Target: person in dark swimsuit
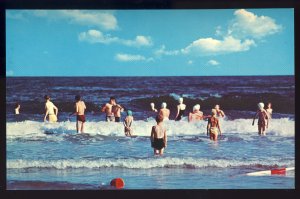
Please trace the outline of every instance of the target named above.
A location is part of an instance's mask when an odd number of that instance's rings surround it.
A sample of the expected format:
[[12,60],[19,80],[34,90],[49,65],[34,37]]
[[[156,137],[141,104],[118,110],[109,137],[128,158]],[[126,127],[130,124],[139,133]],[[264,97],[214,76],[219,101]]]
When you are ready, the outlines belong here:
[[151,146],[154,150],[154,155],[163,155],[164,149],[165,148],[167,147],[167,135],[166,130],[163,126],[162,124],[163,122],[163,117],[159,115],[157,115],[156,119],[157,125],[152,127],[150,139],[151,139]]
[[81,100],[81,96],[80,95],[76,95],[75,98],[76,103],[75,104],[75,111],[68,116],[70,116],[74,114],[76,115],[76,127],[77,133],[84,133],[84,124],[86,120],[84,112],[85,112],[86,107],[84,101]]
[[177,121],[181,120],[185,112],[186,106],[187,105],[183,104],[183,98],[179,98],[179,105],[177,107],[177,114],[175,118],[175,121]]

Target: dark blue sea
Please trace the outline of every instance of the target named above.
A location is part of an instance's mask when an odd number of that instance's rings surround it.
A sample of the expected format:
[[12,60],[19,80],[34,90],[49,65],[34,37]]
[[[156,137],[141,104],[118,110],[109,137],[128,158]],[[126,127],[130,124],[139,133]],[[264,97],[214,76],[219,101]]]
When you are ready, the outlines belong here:
[[[246,173],[257,171],[295,167],[295,76],[259,76],[229,77],[184,77],[7,77],[6,82],[6,121],[7,189],[100,189],[106,187],[112,178],[121,177],[125,182],[125,189],[287,189],[295,189],[295,176],[293,170],[281,175],[247,176]],[[200,104],[205,116],[210,113],[215,104],[219,104],[227,116],[220,121],[223,135],[217,142],[210,141],[206,135],[207,120],[189,124],[186,117],[178,122],[174,121],[178,97],[183,97],[187,107],[185,116],[191,111],[194,104]],[[154,156],[149,139],[151,128],[155,123],[155,113],[149,108],[152,101],[159,109],[161,102],[166,102],[171,112],[170,121],[164,122],[168,136],[168,145],[162,157]],[[133,138],[125,137],[122,123],[105,123],[105,115],[100,111],[100,107],[107,102],[113,95],[119,104],[133,111],[133,134],[138,136]],[[252,126],[252,120],[259,102],[272,102],[273,114],[266,136],[258,136],[257,125]],[[76,134],[75,117],[67,116],[74,110],[74,97],[77,93],[81,95],[87,106],[86,115],[85,134]],[[44,111],[44,95],[50,95],[52,101],[58,108],[58,122],[53,124],[43,121]],[[14,103],[19,103],[21,107],[19,117],[14,115]],[[126,114],[122,112],[122,120]]]

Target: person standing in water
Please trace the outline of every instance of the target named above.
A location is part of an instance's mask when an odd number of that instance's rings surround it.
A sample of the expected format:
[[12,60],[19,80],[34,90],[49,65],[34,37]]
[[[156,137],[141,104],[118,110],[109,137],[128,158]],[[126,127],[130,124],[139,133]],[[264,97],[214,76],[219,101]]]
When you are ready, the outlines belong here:
[[267,105],[266,113],[267,111],[269,118],[270,120],[272,117],[273,108],[272,110],[272,104],[269,102]]
[[219,104],[215,105],[215,108],[217,117],[223,117],[221,118],[225,117],[225,115],[223,111],[221,110],[219,105],[217,105]]
[[106,113],[106,121],[108,122],[116,120],[114,118],[114,113],[112,111],[112,107],[114,104],[115,97],[114,99],[114,97],[110,97],[110,99],[109,103],[107,103],[101,107],[101,111]]
[[197,104],[193,107],[193,112],[190,112],[189,115],[188,121],[191,122],[199,121],[203,119],[204,115],[203,117],[203,113],[204,112],[200,111],[200,106],[201,105]]
[[178,103],[179,101],[179,105],[177,105],[177,113],[175,119],[175,121],[180,121],[182,118],[184,114],[186,107],[185,103],[184,105],[183,102],[183,98],[179,98]]
[[71,113],[69,116],[73,115],[74,113],[76,116],[76,127],[77,133],[84,133],[84,124],[86,120],[85,116],[84,112],[85,113],[86,106],[84,102],[84,101],[81,100],[81,96],[80,95],[76,95],[75,98],[76,101],[75,106],[75,112]]
[[15,110],[14,108],[15,112],[15,115],[19,115],[20,113],[19,109],[20,111],[20,104],[18,103],[15,104]]
[[120,122],[121,116],[121,111],[122,113],[124,109],[121,105],[117,104],[116,98],[115,100],[114,98],[112,109],[113,115],[114,113],[115,122]]
[[151,109],[153,112],[158,112],[156,108],[155,109],[155,105],[152,101],[152,103],[150,103]]
[[212,116],[208,119],[207,130],[207,136],[209,133],[210,139],[210,140],[217,141],[218,137],[218,132],[220,133],[220,137],[222,135],[221,130],[220,124],[218,119],[217,117],[217,113],[216,109],[212,109]]
[[163,121],[165,121],[169,120],[170,111],[171,110],[167,109],[167,105],[164,101],[161,106],[161,108],[158,115],[160,115],[163,119]]
[[132,136],[132,127],[131,127],[133,120],[132,112],[131,110],[127,110],[127,114],[126,118],[125,118],[123,123],[124,125],[124,131],[126,136]]
[[167,146],[167,134],[166,129],[163,125],[163,118],[161,115],[157,115],[156,118],[157,125],[152,127],[150,139],[151,141],[151,146],[154,150],[154,155],[163,155],[164,150]]
[[44,120],[46,123],[47,119],[48,114],[49,116],[48,120],[52,123],[57,121],[58,109],[50,100],[50,97],[47,95],[45,95],[44,98],[46,101],[45,106],[45,110],[46,112],[45,113]]
[[266,135],[266,129],[268,128],[269,118],[267,111],[264,108],[264,103],[260,102],[259,104],[258,102],[258,109],[255,115],[254,116],[253,120],[252,125],[254,125],[255,120],[258,115],[258,134],[261,135]]

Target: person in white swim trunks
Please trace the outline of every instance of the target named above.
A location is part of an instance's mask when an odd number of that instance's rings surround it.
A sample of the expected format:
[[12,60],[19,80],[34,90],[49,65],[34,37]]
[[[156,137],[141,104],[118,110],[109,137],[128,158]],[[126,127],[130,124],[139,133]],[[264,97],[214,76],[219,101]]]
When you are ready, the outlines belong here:
[[47,115],[48,117],[48,121],[52,123],[57,121],[58,109],[50,100],[50,97],[47,95],[45,95],[44,98],[46,101],[45,106],[45,110],[46,112],[45,113],[44,120],[46,123],[47,119]]

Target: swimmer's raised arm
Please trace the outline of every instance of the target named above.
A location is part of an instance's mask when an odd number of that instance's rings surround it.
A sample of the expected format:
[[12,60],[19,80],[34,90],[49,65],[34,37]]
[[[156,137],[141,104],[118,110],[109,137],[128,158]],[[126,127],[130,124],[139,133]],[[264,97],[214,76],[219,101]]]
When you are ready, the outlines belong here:
[[258,110],[254,116],[253,120],[252,125],[254,125],[255,120],[258,114]]

